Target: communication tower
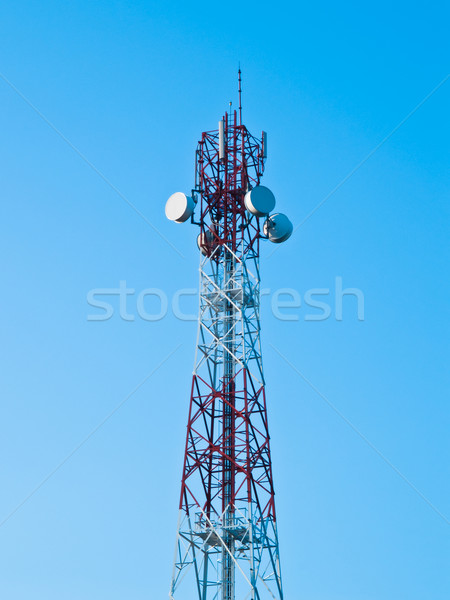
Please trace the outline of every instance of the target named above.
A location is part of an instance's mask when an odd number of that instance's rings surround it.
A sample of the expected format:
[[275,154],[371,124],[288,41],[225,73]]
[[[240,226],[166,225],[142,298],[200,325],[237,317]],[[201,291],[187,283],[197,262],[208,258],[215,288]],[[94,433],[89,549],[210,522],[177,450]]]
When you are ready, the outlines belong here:
[[273,213],[275,198],[272,192],[261,184],[267,152],[267,134],[262,132],[261,138],[254,137],[242,123],[241,74],[239,69],[239,111],[227,112],[219,122],[217,130],[204,132],[198,144],[195,157],[195,186],[190,196],[178,191],[168,199],[165,210],[167,218],[178,223],[190,221],[199,228],[197,243],[200,253],[200,303],[197,348],[192,382],[179,507],[180,511],[170,595],[171,600],[244,600],[283,599],[268,423],[260,338],[260,242],[267,239],[276,244],[284,241],[292,234],[292,224],[283,213]]

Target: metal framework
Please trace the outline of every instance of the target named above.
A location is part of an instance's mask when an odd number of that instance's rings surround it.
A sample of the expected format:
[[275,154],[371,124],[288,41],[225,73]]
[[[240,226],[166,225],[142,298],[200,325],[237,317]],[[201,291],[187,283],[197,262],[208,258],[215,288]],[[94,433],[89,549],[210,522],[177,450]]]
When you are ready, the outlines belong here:
[[204,132],[196,150],[196,176],[194,193],[198,200],[196,212],[200,229],[200,301],[197,349],[192,383],[180,501],[180,512],[170,596],[172,600],[212,600],[283,599],[267,414],[260,339],[260,291],[259,246],[262,235],[259,219],[244,208],[244,193],[260,183],[265,163],[264,133],[261,139],[254,138],[242,123],[241,110],[239,105],[239,119],[236,111],[226,114],[217,131]]

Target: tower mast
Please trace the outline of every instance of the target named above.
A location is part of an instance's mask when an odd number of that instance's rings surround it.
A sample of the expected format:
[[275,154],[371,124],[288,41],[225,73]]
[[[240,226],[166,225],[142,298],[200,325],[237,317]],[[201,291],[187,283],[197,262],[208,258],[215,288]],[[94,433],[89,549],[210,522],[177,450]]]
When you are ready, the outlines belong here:
[[260,139],[253,137],[242,123],[241,73],[239,68],[239,120],[236,110],[223,116],[217,130],[203,133],[197,148],[195,186],[190,197],[177,191],[166,203],[166,216],[177,222],[191,221],[201,229],[197,241],[200,252],[200,302],[198,340],[192,383],[179,509],[180,515],[170,596],[171,600],[244,600],[283,599],[265,390],[260,341],[260,287],[259,252],[261,239],[283,242],[293,230],[286,216],[279,214],[268,216],[275,204],[273,194],[259,183],[263,174],[267,145],[265,133]]

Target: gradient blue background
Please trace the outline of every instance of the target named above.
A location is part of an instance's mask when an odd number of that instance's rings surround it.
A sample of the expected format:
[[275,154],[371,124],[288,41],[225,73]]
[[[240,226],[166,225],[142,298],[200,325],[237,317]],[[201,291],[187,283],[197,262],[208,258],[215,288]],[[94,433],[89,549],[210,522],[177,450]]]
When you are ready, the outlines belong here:
[[[231,100],[236,101],[236,69],[241,60],[244,80],[244,120],[253,133],[269,132],[269,157],[264,183],[276,193],[279,208],[297,225],[448,73],[448,10],[443,2],[315,3],[49,2],[2,2],[0,9],[0,70],[185,256],[181,258],[1,79],[0,212],[1,309],[0,522],[180,343],[182,347],[0,528],[0,596],[8,600],[166,599],[171,572],[184,441],[196,331],[195,322],[179,322],[170,314],[158,323],[120,320],[117,310],[109,322],[89,323],[86,295],[91,288],[118,286],[121,279],[137,290],[159,287],[170,297],[179,287],[196,287],[198,262],[194,228],[166,222],[163,209],[169,193],[192,188],[194,148],[202,130],[213,129]],[[263,338],[285,595],[288,600],[444,600],[450,596],[449,527],[291,368],[271,347],[279,349],[446,517],[450,518],[448,368],[449,80],[273,255],[266,244],[261,254],[264,288],[333,288],[336,275],[343,277],[344,286],[361,288],[365,297],[365,321],[357,321],[354,298],[345,299],[343,321],[305,322],[306,309],[285,310],[299,321],[275,320],[268,300],[263,303]]]

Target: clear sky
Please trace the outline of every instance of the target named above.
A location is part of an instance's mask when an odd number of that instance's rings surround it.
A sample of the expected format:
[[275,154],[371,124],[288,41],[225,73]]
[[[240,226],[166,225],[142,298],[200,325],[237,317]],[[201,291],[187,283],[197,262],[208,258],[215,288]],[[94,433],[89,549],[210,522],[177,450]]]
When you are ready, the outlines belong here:
[[[263,343],[285,597],[289,600],[445,600],[450,596],[450,529],[448,365],[449,108],[450,104],[448,28],[449,12],[445,2],[338,3],[54,1],[4,1],[0,7],[0,259],[1,263],[0,596],[6,600],[166,599],[171,574],[184,441],[197,323],[176,319],[170,305],[177,289],[197,287],[198,263],[194,227],[166,222],[163,207],[171,192],[192,189],[195,145],[203,130],[214,129],[231,99],[236,104],[236,71],[240,60],[243,71],[244,121],[255,134],[267,129],[269,154],[264,182],[276,195],[278,208],[289,215],[298,231],[272,255],[267,243],[262,250],[262,284],[271,291],[262,302]],[[133,321],[120,318],[118,297],[110,297],[114,313],[108,321],[88,321],[88,315],[103,313],[86,302],[90,289],[119,287],[121,280],[137,292],[127,297],[127,313]],[[169,299],[168,315],[157,321],[143,320],[136,309],[139,292],[156,287]],[[355,298],[345,297],[342,321],[336,320],[334,309],[336,277],[364,294],[364,319],[358,321]],[[305,319],[321,311],[304,306],[305,293],[313,288],[330,289],[331,317],[320,322]],[[274,290],[292,287],[302,299],[301,307],[279,309],[296,320],[280,320],[270,308]],[[195,296],[181,300],[184,312],[196,311]],[[156,296],[145,303],[147,314],[159,310]],[[338,186],[337,190],[303,223],[306,216]]]

